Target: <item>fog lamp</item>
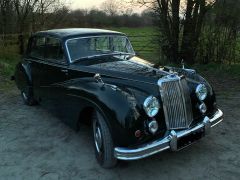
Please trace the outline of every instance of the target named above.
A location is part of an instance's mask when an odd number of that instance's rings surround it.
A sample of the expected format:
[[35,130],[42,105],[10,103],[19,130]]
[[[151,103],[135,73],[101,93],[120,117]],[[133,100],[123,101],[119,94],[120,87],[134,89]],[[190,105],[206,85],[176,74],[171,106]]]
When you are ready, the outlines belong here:
[[153,120],[149,122],[148,125],[149,131],[153,134],[155,134],[157,132],[158,128],[158,124],[156,120]]
[[199,109],[201,113],[205,114],[207,110],[207,105],[206,107],[205,103],[203,103],[199,105]]

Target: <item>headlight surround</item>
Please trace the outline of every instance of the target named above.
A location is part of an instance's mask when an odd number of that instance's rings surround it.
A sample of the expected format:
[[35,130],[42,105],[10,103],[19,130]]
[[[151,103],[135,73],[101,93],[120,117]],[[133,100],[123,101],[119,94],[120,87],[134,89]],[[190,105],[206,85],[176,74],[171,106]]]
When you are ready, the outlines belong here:
[[197,87],[195,92],[198,98],[198,99],[202,101],[206,99],[207,95],[207,89],[205,85],[203,84],[199,84]]
[[146,98],[143,104],[143,107],[146,113],[149,117],[155,117],[153,116],[157,115],[158,112],[160,107],[159,102],[157,98],[153,96],[150,96]]

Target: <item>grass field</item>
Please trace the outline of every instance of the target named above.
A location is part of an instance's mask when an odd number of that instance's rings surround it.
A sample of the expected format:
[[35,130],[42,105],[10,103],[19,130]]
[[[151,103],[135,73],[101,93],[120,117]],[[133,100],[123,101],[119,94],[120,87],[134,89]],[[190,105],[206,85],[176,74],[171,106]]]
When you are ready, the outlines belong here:
[[[154,41],[157,38],[154,36],[156,33],[154,29],[150,27],[140,28],[127,28],[123,27],[121,28],[107,28],[109,29],[122,32],[129,36],[135,50],[139,56],[153,62],[157,62],[159,60],[158,49]],[[10,77],[14,72],[15,66],[21,58],[18,54],[18,47],[16,43],[17,39],[16,38],[16,42],[9,45],[5,48],[2,47],[0,41],[0,89],[3,88],[10,87],[13,83],[9,81]],[[210,72],[216,76],[229,75],[227,76],[235,77],[240,79],[240,64],[231,65],[210,64],[206,65],[196,65],[192,66],[200,72]],[[240,47],[240,42],[239,45]],[[187,67],[190,68],[192,67]]]
[[9,47],[9,51],[8,52],[5,48],[3,52],[3,49],[0,50],[0,90],[3,89],[7,89],[12,87],[13,83],[14,82],[10,81],[11,76],[13,75],[16,64],[18,63],[21,58],[20,55],[17,54],[16,51]]
[[159,61],[159,48],[157,41],[158,39],[156,29],[152,27],[136,28],[129,28],[123,27],[121,28],[111,28],[111,30],[119,31],[125,33],[129,38],[132,44],[135,51],[139,56],[152,62],[156,62]]

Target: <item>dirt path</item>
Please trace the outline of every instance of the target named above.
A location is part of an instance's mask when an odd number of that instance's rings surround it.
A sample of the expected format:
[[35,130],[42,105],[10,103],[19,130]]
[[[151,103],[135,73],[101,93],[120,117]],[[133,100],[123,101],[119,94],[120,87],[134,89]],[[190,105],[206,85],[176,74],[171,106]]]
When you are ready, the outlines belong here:
[[176,153],[170,152],[165,152],[146,159],[132,162],[122,162],[115,169],[109,170],[102,169],[95,160],[90,131],[88,127],[82,127],[81,131],[77,133],[66,126],[61,122],[46,111],[40,106],[32,107],[28,107],[23,104],[17,91],[15,90],[7,94],[5,93],[0,93],[0,179],[27,179],[31,180],[40,179],[61,179],[65,180],[72,179],[153,179],[215,179],[239,179],[240,175],[240,136],[239,132],[240,126],[240,111],[239,107],[240,103],[240,93],[234,93],[225,97],[219,97],[218,102],[225,115],[224,122],[214,129],[212,131],[210,136],[205,138],[198,143],[186,149]]

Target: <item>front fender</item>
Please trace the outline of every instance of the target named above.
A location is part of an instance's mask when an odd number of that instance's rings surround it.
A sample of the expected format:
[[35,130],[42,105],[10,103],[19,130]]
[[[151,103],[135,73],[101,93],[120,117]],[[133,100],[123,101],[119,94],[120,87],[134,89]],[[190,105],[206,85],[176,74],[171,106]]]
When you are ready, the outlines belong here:
[[134,128],[140,116],[140,110],[137,104],[138,104],[137,100],[131,92],[126,89],[115,86],[108,84],[97,83],[90,78],[83,78],[76,81],[72,81],[63,85],[67,89],[69,97],[70,95],[85,101],[86,106],[91,106],[93,107],[102,113],[106,120],[112,134],[115,143],[123,145],[134,143],[136,139],[135,138],[132,128]]
[[93,103],[94,103],[102,109],[108,114],[112,117],[124,128],[129,128],[131,125],[130,119],[136,119],[139,117],[139,113],[137,109],[137,102],[133,94],[130,92],[126,90],[121,89],[118,87],[107,84],[102,85],[104,84],[93,82],[95,81],[88,81],[87,83],[85,78],[84,80],[78,81],[78,83],[77,84],[67,85],[64,87],[67,89],[75,95],[77,95]]

